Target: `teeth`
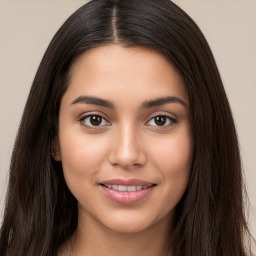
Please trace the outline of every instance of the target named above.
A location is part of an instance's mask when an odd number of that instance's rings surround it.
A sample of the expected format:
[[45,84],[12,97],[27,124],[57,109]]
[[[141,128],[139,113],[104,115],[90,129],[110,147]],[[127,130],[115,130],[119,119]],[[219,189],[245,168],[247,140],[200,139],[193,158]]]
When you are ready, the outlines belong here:
[[122,185],[119,185],[117,190],[122,191],[127,191],[127,187]]
[[116,185],[104,185],[108,188],[116,190],[123,192],[132,192],[141,190],[146,188],[149,186],[132,186]]
[[112,185],[111,188],[117,190],[118,190],[118,185]]
[[127,190],[125,191],[133,192],[131,191],[136,191],[136,186],[127,186]]

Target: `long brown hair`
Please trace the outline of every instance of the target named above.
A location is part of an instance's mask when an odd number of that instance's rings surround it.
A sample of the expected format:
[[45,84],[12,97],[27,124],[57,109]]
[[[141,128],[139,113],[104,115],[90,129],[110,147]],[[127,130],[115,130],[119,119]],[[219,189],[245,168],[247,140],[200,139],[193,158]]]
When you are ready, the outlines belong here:
[[40,64],[27,101],[11,159],[9,183],[4,217],[0,235],[0,253],[5,256],[21,256],[30,255],[43,256],[56,255],[58,247],[73,234],[77,224],[77,202],[67,187],[63,175],[61,164],[53,161],[50,156],[53,139],[58,129],[58,117],[61,98],[68,86],[70,68],[79,55],[91,48],[106,44],[121,44],[126,47],[141,46],[153,48],[164,55],[179,71],[185,81],[191,104],[191,121],[195,145],[194,159],[188,188],[176,208],[176,217],[174,225],[174,232],[170,232],[169,243],[174,250],[174,256],[240,256],[251,255],[250,251],[246,249],[245,240],[249,235],[244,213],[243,186],[240,156],[236,132],[230,108],[214,58],[205,38],[196,24],[187,14],[169,0],[93,0],[80,8],[66,21],[53,38]]

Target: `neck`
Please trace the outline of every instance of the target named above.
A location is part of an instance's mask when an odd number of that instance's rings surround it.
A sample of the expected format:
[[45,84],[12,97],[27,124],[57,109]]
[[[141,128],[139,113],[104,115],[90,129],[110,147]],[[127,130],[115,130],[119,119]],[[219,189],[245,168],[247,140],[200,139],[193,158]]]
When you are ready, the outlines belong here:
[[154,226],[142,231],[134,233],[123,233],[114,231],[94,221],[86,222],[79,220],[78,227],[69,243],[72,252],[72,256],[88,255],[120,256],[118,255],[127,256],[139,255],[142,256],[171,256],[172,254],[167,254],[166,248],[168,247],[166,238],[170,236],[170,221],[162,220]]

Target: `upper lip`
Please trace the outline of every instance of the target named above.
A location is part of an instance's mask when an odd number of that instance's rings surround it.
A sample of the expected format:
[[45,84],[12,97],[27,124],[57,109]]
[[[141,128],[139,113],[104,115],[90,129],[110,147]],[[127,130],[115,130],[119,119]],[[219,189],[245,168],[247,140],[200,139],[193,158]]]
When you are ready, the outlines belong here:
[[118,179],[113,179],[100,182],[100,184],[111,185],[116,185],[133,186],[147,186],[156,185],[156,184],[146,181],[138,179],[133,178],[131,179],[124,179],[116,178]]

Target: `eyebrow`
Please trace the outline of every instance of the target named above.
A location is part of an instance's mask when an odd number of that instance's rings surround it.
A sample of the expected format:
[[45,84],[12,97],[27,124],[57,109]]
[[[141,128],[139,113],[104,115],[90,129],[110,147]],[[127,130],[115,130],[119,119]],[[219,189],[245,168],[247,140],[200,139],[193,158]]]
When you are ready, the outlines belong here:
[[150,108],[167,104],[172,103],[177,103],[185,107],[186,105],[186,103],[181,99],[177,97],[173,96],[166,96],[168,97],[163,97],[152,100],[146,101],[142,104],[142,108]]
[[72,102],[72,104],[70,105],[81,103],[85,104],[89,104],[101,106],[113,109],[114,108],[114,104],[111,102],[107,100],[96,97],[90,96],[81,96],[77,98]]
[[[92,96],[86,96],[82,95],[84,96],[80,96],[74,100],[71,104],[72,105],[81,103],[82,104],[89,104],[101,106],[113,109],[115,108],[114,104],[111,101],[96,97]],[[156,99],[143,102],[141,106],[142,109],[150,108],[167,104],[172,103],[177,103],[183,106],[186,106],[186,103],[181,99],[177,97],[173,96],[169,96],[165,97],[161,97]]]

